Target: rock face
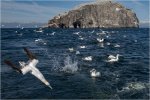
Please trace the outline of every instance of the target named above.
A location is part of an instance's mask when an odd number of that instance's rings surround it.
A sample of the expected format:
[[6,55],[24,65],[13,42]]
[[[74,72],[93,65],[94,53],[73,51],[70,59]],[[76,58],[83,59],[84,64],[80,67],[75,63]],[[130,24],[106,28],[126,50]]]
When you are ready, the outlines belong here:
[[94,28],[99,27],[110,28],[115,27],[113,28],[126,27],[139,27],[139,23],[138,18],[137,18],[135,13],[131,10],[126,8],[120,4],[116,2],[108,1],[104,1],[106,2],[96,2],[82,5],[77,8],[74,9],[62,15],[55,16],[53,19],[49,20],[48,25],[48,27],[55,27],[66,28],[64,27],[71,28]]

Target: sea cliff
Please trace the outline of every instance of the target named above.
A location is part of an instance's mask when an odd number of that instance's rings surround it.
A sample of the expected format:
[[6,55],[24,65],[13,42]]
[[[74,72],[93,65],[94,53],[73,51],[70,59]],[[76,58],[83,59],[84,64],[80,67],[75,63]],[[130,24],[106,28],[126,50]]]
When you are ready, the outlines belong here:
[[97,27],[102,28],[100,27],[108,28],[112,28],[129,27],[139,27],[139,21],[136,15],[132,10],[125,7],[119,3],[118,2],[110,1],[105,1],[103,2],[95,2],[84,4],[83,4],[79,6],[74,9],[64,13],[64,14],[56,16],[48,22],[48,27],[63,28],[95,28]]

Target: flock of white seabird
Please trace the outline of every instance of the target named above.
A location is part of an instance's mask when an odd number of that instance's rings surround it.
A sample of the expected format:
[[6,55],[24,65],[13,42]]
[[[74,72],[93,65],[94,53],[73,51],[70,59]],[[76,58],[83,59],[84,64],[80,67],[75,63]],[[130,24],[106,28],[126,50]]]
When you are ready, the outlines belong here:
[[[27,73],[30,73],[36,77],[47,86],[52,89],[51,85],[50,84],[45,78],[41,72],[40,72],[36,66],[39,61],[38,60],[27,48],[24,48],[24,50],[29,58],[29,61],[26,63],[22,61],[19,61],[20,66],[21,68],[16,67],[13,63],[8,60],[3,61],[12,68],[18,72],[24,75]],[[117,56],[111,55],[110,54],[107,61],[110,62],[117,62],[119,59],[119,54],[115,55]],[[90,73],[91,77],[100,77],[101,75],[101,73],[97,71],[95,70],[97,69],[94,69],[90,70]],[[92,56],[88,56],[81,59],[88,61],[92,61],[93,59],[93,57]],[[104,41],[104,39],[102,38],[97,38],[97,40],[98,42],[103,43]],[[74,50],[74,48],[69,48],[68,50],[71,52],[75,51]],[[41,28],[37,31],[35,32],[43,32],[43,30]],[[106,34],[103,30],[102,33],[98,33],[98,35],[105,34]],[[43,41],[41,40],[43,39],[39,39],[35,40],[35,42]],[[86,46],[82,45],[84,46],[80,46],[81,49],[86,48]],[[74,32],[76,33],[72,33],[78,35],[79,35],[80,32]],[[119,47],[121,46],[117,44],[113,47]],[[78,51],[76,51],[76,54],[80,54],[80,52]],[[56,33],[54,32],[51,34],[53,35]],[[79,36],[79,37],[83,39],[83,37]],[[110,45],[110,43],[107,43],[107,45]],[[94,31],[91,32],[94,33]]]
[[[119,60],[119,56],[121,55],[117,54],[116,56],[114,55],[109,55],[107,61],[105,62],[111,62],[109,63],[117,62]],[[100,72],[96,71],[96,69],[94,69],[90,70],[91,75],[90,73],[91,77],[100,77]],[[104,44],[103,44],[105,40],[104,38],[97,38],[96,40],[99,42],[101,47],[104,47]],[[93,57],[92,56],[88,56],[81,59],[87,61],[92,61],[93,59]],[[100,30],[103,32],[97,33],[95,34],[99,35],[105,35],[106,33],[107,32]],[[81,36],[83,41],[83,37],[78,34],[81,32],[74,32],[76,33],[72,33],[79,36],[80,37],[79,39],[82,40],[80,38],[81,38]],[[114,44],[114,48],[115,47],[117,48],[121,46],[118,44]],[[87,47],[83,45],[81,46],[78,47],[82,49],[86,48]],[[69,48],[69,51],[72,52],[73,52],[74,49],[73,48]],[[76,51],[76,54],[80,54],[80,52],[78,51]],[[108,42],[105,44],[110,45],[110,43]],[[109,38],[108,34],[106,37],[107,38]],[[90,32],[93,33],[94,33],[94,31]]]

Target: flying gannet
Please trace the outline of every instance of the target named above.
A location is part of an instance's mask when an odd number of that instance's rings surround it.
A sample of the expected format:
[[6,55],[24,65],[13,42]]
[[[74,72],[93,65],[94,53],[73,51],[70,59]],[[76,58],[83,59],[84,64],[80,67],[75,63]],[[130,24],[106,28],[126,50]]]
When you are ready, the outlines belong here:
[[45,78],[42,73],[38,70],[36,66],[39,61],[38,60],[27,48],[24,48],[24,50],[29,58],[29,61],[27,63],[19,61],[19,63],[21,67],[21,68],[16,67],[13,63],[8,60],[3,61],[12,68],[18,72],[24,75],[29,72],[30,73],[40,80],[47,86],[52,89],[51,85],[50,84]]

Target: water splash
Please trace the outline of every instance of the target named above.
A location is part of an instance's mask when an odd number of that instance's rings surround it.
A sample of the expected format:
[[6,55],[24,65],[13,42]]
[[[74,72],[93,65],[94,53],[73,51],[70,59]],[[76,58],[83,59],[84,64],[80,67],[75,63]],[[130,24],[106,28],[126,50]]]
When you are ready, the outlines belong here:
[[54,58],[53,63],[52,71],[59,72],[72,73],[74,73],[78,71],[78,65],[77,67],[78,63],[78,62],[74,60],[72,60],[70,56],[68,56],[63,60],[65,61],[61,61],[59,57],[59,59]]
[[69,57],[71,56],[67,56],[64,62],[64,67],[62,67],[62,71],[69,73],[74,73],[78,70],[78,66],[76,65],[79,64],[75,61],[71,61],[73,60]]
[[61,71],[62,67],[61,69],[60,62],[55,58],[57,57],[54,57],[53,62],[53,66],[51,70],[57,72]]

